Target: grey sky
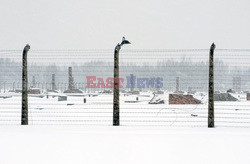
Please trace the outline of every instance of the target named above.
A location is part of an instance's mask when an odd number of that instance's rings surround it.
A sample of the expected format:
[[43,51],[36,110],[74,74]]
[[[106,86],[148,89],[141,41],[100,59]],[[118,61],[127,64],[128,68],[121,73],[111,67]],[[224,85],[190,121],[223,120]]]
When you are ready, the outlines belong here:
[[143,0],[50,0],[0,0],[0,49],[22,49],[26,43],[29,43],[33,49],[113,49],[116,44],[120,41],[122,36],[126,36],[133,44],[125,48],[130,49],[141,49],[162,48],[166,49],[185,48],[208,48],[212,42],[216,42],[217,48],[250,48],[250,0]]

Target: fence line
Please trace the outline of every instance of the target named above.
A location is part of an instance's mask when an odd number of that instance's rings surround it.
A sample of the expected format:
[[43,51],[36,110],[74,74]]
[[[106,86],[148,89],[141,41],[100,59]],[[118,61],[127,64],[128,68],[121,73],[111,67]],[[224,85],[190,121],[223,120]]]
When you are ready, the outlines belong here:
[[[120,122],[121,126],[158,126],[191,127],[207,127],[208,109],[208,73],[209,49],[175,49],[171,50],[161,49],[150,49],[146,50],[134,49],[122,49],[120,53],[120,77],[124,77],[124,87],[120,92]],[[86,76],[95,76],[98,78],[103,78],[105,83],[106,77],[113,77],[114,65],[113,60],[114,50],[110,49],[96,50],[91,49],[87,50],[34,50],[30,49],[28,56],[28,85],[31,92],[28,97],[28,107],[29,125],[90,125],[111,126],[113,115],[113,88],[86,88],[87,83]],[[250,75],[249,58],[250,49],[215,49],[214,76],[214,83],[216,100],[214,106],[214,112],[215,126],[220,127],[250,127],[250,111],[248,107],[250,104],[247,94],[250,89]],[[22,50],[0,50],[0,125],[20,125],[21,121],[21,95],[18,90],[22,87],[21,83],[22,63]],[[126,85],[130,82],[126,79],[132,74],[138,78],[150,78],[163,77],[163,88],[138,88],[137,85],[132,89],[139,92],[134,93]],[[72,67],[72,72],[74,80],[73,87],[82,93],[63,93],[69,89],[68,74],[68,67]],[[195,99],[201,102],[197,104],[180,104],[183,103],[190,103],[193,99],[184,96],[175,99],[177,104],[172,104],[170,95],[190,95]],[[56,92],[52,91],[52,74],[55,74]],[[38,94],[32,93],[37,87],[40,91]],[[63,97],[67,97],[67,100],[58,100]],[[178,89],[176,80],[179,76]],[[31,82],[35,76],[35,82]],[[163,105],[158,102],[164,101]]]

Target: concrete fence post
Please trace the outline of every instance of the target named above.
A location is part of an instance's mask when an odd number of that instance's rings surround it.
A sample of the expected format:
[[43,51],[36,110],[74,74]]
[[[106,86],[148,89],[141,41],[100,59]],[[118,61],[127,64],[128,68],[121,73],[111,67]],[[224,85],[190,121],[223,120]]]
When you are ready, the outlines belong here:
[[210,48],[209,61],[209,95],[208,112],[208,126],[209,128],[213,128],[214,126],[214,54],[215,44],[213,43]]
[[31,47],[27,44],[24,48],[23,52],[22,71],[22,112],[21,121],[21,125],[28,125],[28,82],[27,65],[27,55],[30,48]]
[[119,52],[121,48],[124,44],[130,44],[130,42],[123,37],[121,44],[118,43],[116,47],[115,46],[114,55],[114,82],[113,99],[113,126],[119,126],[120,124],[120,112],[119,95],[119,81],[120,83],[119,76]]
[[119,113],[120,113],[119,108],[119,86],[118,88],[119,84],[119,52],[121,47],[119,43],[115,48],[114,55],[114,84],[113,101],[113,125],[115,126],[119,126],[120,122],[120,118]]

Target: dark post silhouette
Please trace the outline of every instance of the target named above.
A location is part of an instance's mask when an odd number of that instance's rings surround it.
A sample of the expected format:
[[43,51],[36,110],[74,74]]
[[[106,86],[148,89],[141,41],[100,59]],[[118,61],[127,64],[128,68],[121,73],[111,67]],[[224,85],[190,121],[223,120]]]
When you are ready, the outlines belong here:
[[130,44],[130,42],[124,39],[126,38],[124,36],[120,45],[119,42],[115,48],[114,53],[114,85],[113,102],[113,126],[119,126],[120,124],[120,117],[119,112],[120,114],[119,105],[119,52],[123,44]]
[[36,83],[35,76],[34,74],[32,77],[32,86],[30,87],[35,88],[36,87]]
[[209,61],[209,95],[208,112],[208,126],[209,128],[213,128],[214,126],[214,54],[215,44],[213,43],[210,48]]
[[55,74],[52,74],[52,89],[53,91],[56,90],[55,78]]
[[70,90],[74,89],[74,79],[72,73],[72,67],[68,67],[68,90]]
[[6,91],[6,82],[5,81],[3,86],[4,88],[4,94]]
[[130,81],[131,87],[131,92],[135,91],[134,90],[134,79],[132,78],[134,78],[133,74],[130,74],[130,79],[131,77]]
[[119,86],[118,88],[119,82],[119,52],[121,47],[119,43],[115,48],[114,55],[114,85],[113,102],[113,125],[115,126],[119,126],[120,122],[119,117]]
[[177,92],[181,91],[179,89],[179,79],[181,78],[177,77],[176,78],[176,92]]
[[23,63],[22,70],[23,68],[22,73],[22,111],[21,124],[24,125],[28,125],[28,83],[27,66],[27,54],[30,48],[31,47],[27,44],[24,48],[23,53]]

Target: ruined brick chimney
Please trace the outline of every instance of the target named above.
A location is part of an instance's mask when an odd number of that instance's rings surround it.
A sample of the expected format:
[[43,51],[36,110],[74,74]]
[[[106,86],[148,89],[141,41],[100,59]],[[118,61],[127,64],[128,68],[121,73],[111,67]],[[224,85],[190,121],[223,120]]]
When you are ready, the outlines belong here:
[[55,74],[52,74],[52,90],[56,90],[55,78]]
[[68,90],[70,90],[74,89],[74,79],[72,73],[72,67],[69,67],[68,70]]
[[176,77],[176,92],[177,92],[181,91],[179,89],[179,77]]

